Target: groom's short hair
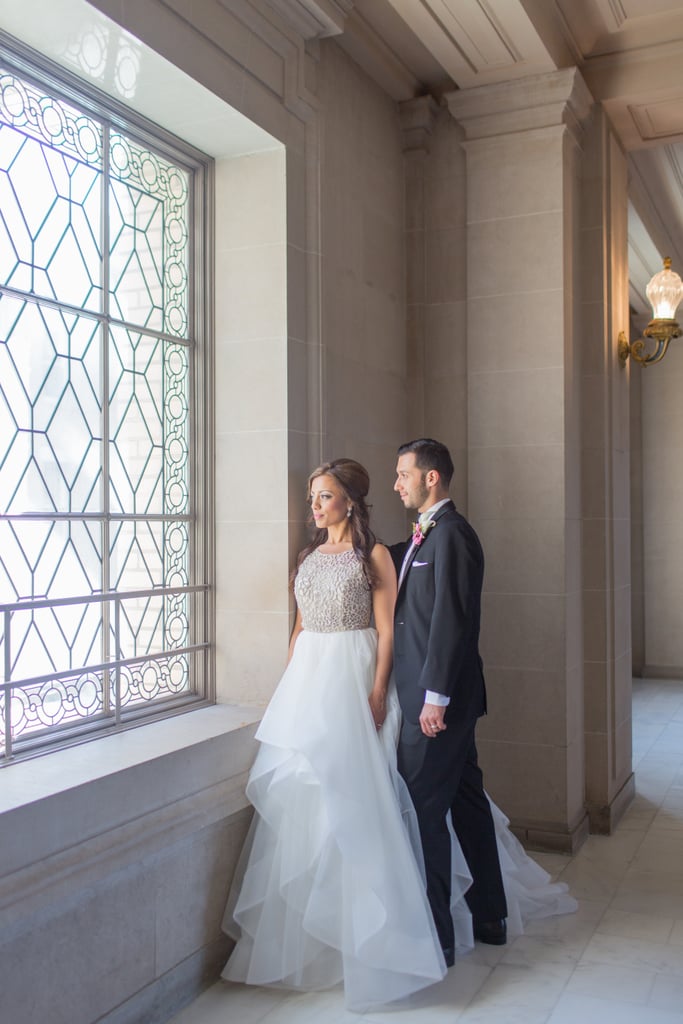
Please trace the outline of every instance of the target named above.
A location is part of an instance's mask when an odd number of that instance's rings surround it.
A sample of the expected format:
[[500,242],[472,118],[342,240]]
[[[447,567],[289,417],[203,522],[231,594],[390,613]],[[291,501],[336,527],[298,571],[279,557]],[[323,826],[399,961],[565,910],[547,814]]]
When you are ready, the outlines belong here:
[[444,486],[449,487],[454,471],[454,466],[448,448],[443,444],[431,438],[421,438],[402,444],[398,450],[398,456],[414,452],[416,466],[424,472],[434,470],[438,472]]

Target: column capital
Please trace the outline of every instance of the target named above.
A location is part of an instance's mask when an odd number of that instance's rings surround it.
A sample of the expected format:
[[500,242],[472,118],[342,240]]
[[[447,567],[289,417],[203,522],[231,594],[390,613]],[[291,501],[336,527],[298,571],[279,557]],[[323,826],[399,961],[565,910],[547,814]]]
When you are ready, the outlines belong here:
[[582,124],[590,113],[594,100],[577,68],[569,68],[530,76],[512,81],[485,85],[465,90],[450,91],[445,97],[449,111],[462,127],[468,140],[488,138],[550,127],[565,126],[579,139]]
[[266,0],[269,6],[273,9],[305,40],[341,35],[344,31],[346,20],[353,7],[355,0]]
[[430,139],[439,106],[429,94],[399,103],[399,113],[400,123],[403,135],[403,152],[418,150],[429,152]]

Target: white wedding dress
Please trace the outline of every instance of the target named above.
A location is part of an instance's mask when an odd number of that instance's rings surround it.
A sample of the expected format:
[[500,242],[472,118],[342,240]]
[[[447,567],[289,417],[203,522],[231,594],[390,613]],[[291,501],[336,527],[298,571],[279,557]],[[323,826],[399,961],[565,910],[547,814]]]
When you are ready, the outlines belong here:
[[[388,717],[378,735],[367,700],[373,682],[377,643],[376,631],[370,627],[371,597],[354,551],[334,555],[313,551],[298,570],[295,589],[304,628],[296,642],[293,656],[255,734],[261,745],[248,781],[247,794],[256,812],[235,876],[222,927],[238,941],[221,976],[231,981],[308,990],[325,989],[343,981],[347,1008],[359,1011],[392,1002],[440,980],[447,973],[424,889],[417,823],[405,786],[395,767],[400,712],[395,694],[390,689]],[[525,920],[573,911],[577,904],[526,853],[507,827],[507,818],[492,804],[508,905],[508,935],[520,934]],[[458,953],[473,946],[471,921],[464,896],[472,878],[453,834],[453,913]]]

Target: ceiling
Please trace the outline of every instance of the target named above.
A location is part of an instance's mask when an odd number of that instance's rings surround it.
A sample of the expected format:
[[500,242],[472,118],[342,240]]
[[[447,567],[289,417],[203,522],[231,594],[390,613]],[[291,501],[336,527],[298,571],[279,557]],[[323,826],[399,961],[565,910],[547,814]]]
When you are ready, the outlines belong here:
[[438,100],[444,91],[470,88],[577,65],[595,99],[603,104],[629,157],[631,192],[629,219],[629,260],[632,305],[637,312],[649,311],[644,288],[651,275],[661,267],[661,255],[671,255],[674,267],[683,270],[683,0],[356,0],[352,6],[344,0],[346,23],[338,42],[398,101],[431,92]]

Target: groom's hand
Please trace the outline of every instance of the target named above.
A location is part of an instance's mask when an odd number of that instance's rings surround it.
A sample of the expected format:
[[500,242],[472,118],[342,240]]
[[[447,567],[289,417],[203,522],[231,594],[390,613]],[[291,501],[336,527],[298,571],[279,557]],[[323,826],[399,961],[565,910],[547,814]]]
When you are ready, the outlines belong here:
[[422,731],[425,736],[432,738],[436,736],[447,728],[444,721],[445,707],[429,703],[425,703],[420,715],[419,722]]

